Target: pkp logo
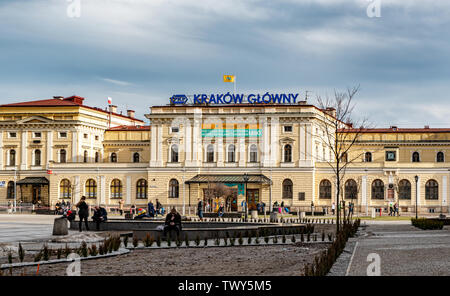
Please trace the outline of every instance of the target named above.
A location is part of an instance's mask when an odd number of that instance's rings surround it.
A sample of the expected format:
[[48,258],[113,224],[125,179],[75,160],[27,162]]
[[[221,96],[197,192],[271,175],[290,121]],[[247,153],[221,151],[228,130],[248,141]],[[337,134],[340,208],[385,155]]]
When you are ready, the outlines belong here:
[[186,95],[173,95],[170,99],[171,104],[186,104],[188,101],[188,99]]

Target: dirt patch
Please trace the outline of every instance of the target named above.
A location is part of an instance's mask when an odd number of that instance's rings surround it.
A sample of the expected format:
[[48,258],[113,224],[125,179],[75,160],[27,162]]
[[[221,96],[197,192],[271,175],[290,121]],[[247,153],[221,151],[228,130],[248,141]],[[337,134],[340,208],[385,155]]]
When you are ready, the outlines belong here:
[[[81,261],[81,274],[87,276],[109,275],[114,276],[120,275],[175,276],[191,275],[195,276],[210,275],[249,275],[299,276],[303,271],[304,265],[313,261],[316,254],[327,248],[329,244],[322,243],[310,244],[305,244],[266,246],[190,248],[168,249],[136,250],[122,256],[93,260]],[[60,276],[65,276],[68,263],[60,263],[49,265],[42,265],[39,269],[39,275]],[[13,274],[35,275],[38,267],[14,268]]]

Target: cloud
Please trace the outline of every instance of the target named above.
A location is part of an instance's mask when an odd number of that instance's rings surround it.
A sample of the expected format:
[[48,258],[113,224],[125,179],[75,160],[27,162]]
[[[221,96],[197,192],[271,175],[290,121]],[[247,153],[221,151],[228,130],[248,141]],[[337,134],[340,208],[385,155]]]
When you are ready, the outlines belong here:
[[129,86],[134,84],[124,81],[118,80],[106,78],[102,78],[100,79],[106,82],[121,86]]

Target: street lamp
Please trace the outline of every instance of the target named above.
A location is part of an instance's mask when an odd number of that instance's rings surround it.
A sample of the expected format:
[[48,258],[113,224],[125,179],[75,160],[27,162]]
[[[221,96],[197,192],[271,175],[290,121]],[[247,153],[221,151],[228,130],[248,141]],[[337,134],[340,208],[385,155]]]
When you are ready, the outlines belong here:
[[418,217],[417,207],[418,197],[418,181],[419,177],[417,175],[413,178],[415,178],[416,186],[416,199],[415,206],[416,220]]
[[245,220],[247,223],[248,219],[248,202],[247,187],[247,183],[249,179],[249,177],[247,173],[245,173],[243,177],[245,184]]
[[14,212],[18,211],[17,210],[17,203],[16,190],[17,174],[17,169],[18,168],[14,167]]

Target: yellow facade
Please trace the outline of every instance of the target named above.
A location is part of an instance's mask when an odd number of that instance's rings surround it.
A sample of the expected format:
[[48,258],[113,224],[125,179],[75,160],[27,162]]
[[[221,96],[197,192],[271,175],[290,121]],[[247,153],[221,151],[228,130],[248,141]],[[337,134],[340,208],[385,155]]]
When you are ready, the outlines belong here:
[[[166,207],[191,207],[192,212],[198,200],[206,198],[217,184],[226,184],[235,195],[235,210],[240,210],[244,196],[242,188],[251,193],[252,207],[258,201],[264,202],[267,208],[276,201],[289,207],[309,209],[312,202],[318,210],[329,209],[335,200],[336,179],[329,165],[333,158],[329,148],[321,139],[324,111],[304,103],[293,105],[258,105],[204,106],[194,105],[154,106],[146,116],[151,122],[147,126],[130,111],[125,117],[114,110],[103,110],[86,106],[78,96],[0,106],[0,185],[0,205],[13,200],[12,190],[8,194],[8,183],[16,181],[16,198],[28,203],[38,199],[51,209],[62,198],[76,203],[84,194],[91,204],[102,204],[115,208],[121,198],[126,207],[132,205],[143,206],[157,199]],[[347,202],[352,200],[345,197],[347,179],[353,179],[357,185],[357,193],[353,198],[357,211],[370,213],[373,208],[386,208],[390,202],[398,202],[402,212],[413,212],[415,205],[417,176],[418,207],[421,212],[448,212],[449,169],[448,165],[450,129],[402,129],[392,128],[368,130],[361,135],[357,143],[349,152],[348,159],[357,159],[348,166],[341,185],[342,198]],[[410,185],[409,198],[399,199],[400,190],[405,197],[405,187],[398,186],[408,180]],[[331,193],[321,195],[323,180],[329,180]],[[374,180],[379,180],[377,189],[382,198],[374,198]],[[395,152],[395,160],[387,160],[387,152]],[[419,161],[413,161],[413,153],[419,154]],[[242,178],[246,172],[250,178],[249,183]],[[366,152],[371,154],[370,161],[366,161]],[[10,163],[14,149],[14,163]]]

